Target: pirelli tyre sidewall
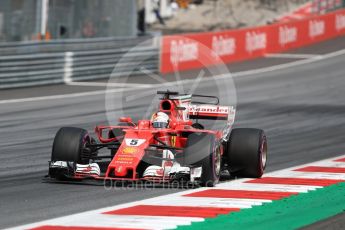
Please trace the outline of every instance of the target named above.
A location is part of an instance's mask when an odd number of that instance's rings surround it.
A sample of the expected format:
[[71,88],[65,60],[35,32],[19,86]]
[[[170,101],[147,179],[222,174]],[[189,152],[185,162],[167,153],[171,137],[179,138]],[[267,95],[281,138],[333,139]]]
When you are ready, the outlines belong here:
[[260,178],[263,174],[266,166],[267,158],[267,139],[265,134],[263,130],[258,129],[244,128],[237,129],[233,129],[231,132],[230,138],[225,149],[225,153],[224,156],[226,159],[230,173],[232,176],[256,178]]
[[57,133],[54,139],[51,158],[52,161],[60,161],[73,162],[81,164],[88,164],[90,158],[85,152],[85,145],[92,141],[87,131],[83,129],[71,127],[62,127]]
[[191,165],[195,167],[202,167],[202,171],[201,176],[199,181],[201,186],[211,187],[218,183],[220,175],[221,157],[220,146],[217,145],[215,136],[213,134],[205,133],[191,133],[188,138],[186,147],[184,152],[185,162],[187,165]]

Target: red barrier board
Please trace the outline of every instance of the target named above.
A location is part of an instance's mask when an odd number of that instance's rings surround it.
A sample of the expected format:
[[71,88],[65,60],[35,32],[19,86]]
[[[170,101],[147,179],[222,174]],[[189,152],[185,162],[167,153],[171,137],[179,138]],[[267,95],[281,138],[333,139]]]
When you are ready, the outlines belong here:
[[225,63],[227,63],[260,57],[268,53],[275,53],[312,44],[345,34],[345,9],[335,12],[302,20],[253,28],[226,31],[164,36],[161,41],[160,68],[161,73],[168,73],[176,71],[195,69]]

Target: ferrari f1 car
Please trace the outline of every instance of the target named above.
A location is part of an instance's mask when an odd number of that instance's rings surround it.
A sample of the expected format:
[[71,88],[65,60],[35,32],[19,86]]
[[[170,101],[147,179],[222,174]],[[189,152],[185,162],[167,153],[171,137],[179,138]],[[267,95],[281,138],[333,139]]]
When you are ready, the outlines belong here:
[[[218,97],[199,95],[189,95],[166,91],[157,91],[162,97],[159,102],[157,113],[152,116],[151,120],[140,120],[134,123],[130,117],[123,117],[119,119],[119,125],[113,126],[96,126],[95,131],[98,141],[91,137],[86,130],[72,127],[63,127],[56,134],[53,145],[51,159],[49,163],[49,177],[59,180],[81,180],[85,179],[131,181],[141,181],[141,180],[165,183],[183,179],[193,183],[197,183],[203,186],[213,186],[218,182],[223,171],[228,171],[231,176],[258,178],[262,176],[266,165],[267,153],[267,141],[263,130],[247,128],[232,129],[235,116],[235,108],[230,106],[220,106]],[[198,123],[202,119],[221,120],[225,123],[220,130],[206,130],[202,124]],[[99,154],[99,150],[103,148],[109,149],[109,155]],[[193,100],[196,98],[202,98],[203,102]]]

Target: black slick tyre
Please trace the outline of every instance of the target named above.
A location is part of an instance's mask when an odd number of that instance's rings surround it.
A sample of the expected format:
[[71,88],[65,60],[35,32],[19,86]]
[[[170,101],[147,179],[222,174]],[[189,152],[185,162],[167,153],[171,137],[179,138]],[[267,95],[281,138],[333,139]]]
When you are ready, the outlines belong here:
[[240,128],[238,129],[233,129],[226,147],[225,155],[229,169],[231,175],[234,176],[254,178],[260,178],[263,174],[266,166],[267,158],[267,139],[265,134],[263,130],[258,129],[244,128]]
[[62,127],[57,133],[54,139],[51,158],[52,161],[60,161],[73,162],[81,164],[88,164],[91,156],[91,150],[85,147],[87,143],[88,144],[92,142],[92,140],[89,135],[87,131],[83,129],[71,127]]

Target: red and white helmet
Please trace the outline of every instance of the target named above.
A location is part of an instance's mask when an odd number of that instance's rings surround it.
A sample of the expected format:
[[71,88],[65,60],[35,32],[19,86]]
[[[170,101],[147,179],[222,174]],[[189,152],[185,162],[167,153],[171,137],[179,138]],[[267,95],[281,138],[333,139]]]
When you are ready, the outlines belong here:
[[169,123],[170,118],[169,117],[166,113],[162,112],[158,112],[154,114],[153,115],[151,121],[152,122],[152,126],[155,128],[167,128]]

